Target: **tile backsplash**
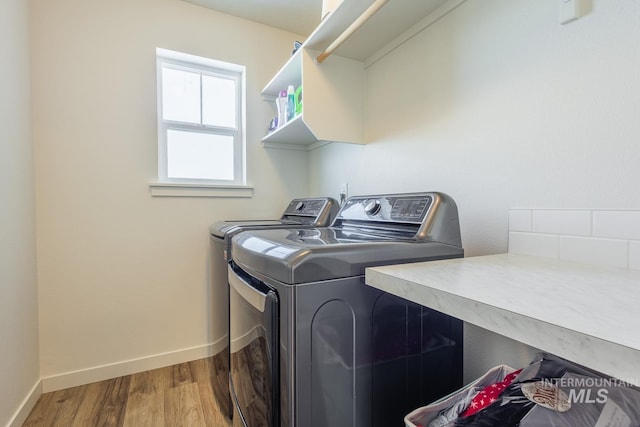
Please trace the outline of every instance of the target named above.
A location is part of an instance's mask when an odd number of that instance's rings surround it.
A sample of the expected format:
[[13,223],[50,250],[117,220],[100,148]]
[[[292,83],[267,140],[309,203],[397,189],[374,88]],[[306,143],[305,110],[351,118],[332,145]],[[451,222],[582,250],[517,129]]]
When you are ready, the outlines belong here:
[[551,209],[510,209],[509,214],[509,253],[531,255],[612,267],[626,268],[640,270],[640,211],[630,210]]

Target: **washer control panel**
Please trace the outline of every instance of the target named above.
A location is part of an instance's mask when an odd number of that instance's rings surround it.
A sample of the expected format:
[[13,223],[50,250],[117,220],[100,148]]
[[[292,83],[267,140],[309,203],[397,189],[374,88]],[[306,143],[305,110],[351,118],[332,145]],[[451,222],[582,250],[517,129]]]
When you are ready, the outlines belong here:
[[381,206],[381,204],[380,200],[377,199],[368,201],[364,207],[365,212],[369,215],[373,215],[377,214],[380,210]]
[[431,198],[422,198],[418,199],[400,199],[396,200],[392,207],[390,216],[392,220],[401,221],[420,221],[423,217],[430,205],[432,200]]
[[338,219],[347,220],[389,222],[420,224],[424,221],[433,202],[433,196],[427,193],[421,194],[412,194],[388,195],[353,197],[348,200],[342,208],[338,215]]

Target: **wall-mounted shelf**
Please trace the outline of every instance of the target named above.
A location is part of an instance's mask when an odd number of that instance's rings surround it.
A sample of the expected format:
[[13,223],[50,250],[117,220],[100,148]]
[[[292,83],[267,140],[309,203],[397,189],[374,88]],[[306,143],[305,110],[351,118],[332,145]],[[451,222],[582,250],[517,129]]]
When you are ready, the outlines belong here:
[[262,95],[265,100],[275,103],[278,93],[289,85],[302,86],[303,109],[301,115],[291,122],[264,137],[262,141],[267,146],[278,144],[289,146],[315,147],[317,142],[331,142],[364,143],[364,70],[365,64],[391,50],[465,1],[461,0],[390,0],[368,20],[344,41],[325,62],[319,65],[315,58],[324,50],[372,5],[375,0],[344,0],[333,12],[329,13],[298,50],[263,89]]
[[315,59],[318,52],[302,48],[296,52],[262,91],[262,95],[265,100],[272,102],[275,110],[275,100],[281,90],[285,90],[288,85],[302,86],[302,113],[289,122],[263,138],[262,143],[310,146],[319,141],[334,141],[360,144],[364,143],[364,72],[362,63],[344,58],[336,57],[323,64],[318,64]]
[[[359,29],[355,32],[335,51],[336,55],[360,61],[365,61],[379,50],[399,37],[408,29],[419,23],[430,14],[435,12],[447,3],[452,3],[452,0],[390,0]],[[369,7],[373,4],[374,0],[343,0],[341,4],[321,22],[302,45],[307,48],[322,51],[334,41],[353,22]]]

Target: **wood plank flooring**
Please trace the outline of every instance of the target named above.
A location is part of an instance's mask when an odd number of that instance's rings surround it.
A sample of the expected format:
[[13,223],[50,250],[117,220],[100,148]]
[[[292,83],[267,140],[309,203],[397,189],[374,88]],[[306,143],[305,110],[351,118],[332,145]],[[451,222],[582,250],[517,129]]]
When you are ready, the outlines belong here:
[[217,371],[217,364],[214,358],[208,358],[72,388],[43,394],[22,427],[218,427],[231,427],[231,421],[226,417],[214,398],[213,390],[222,383],[226,383],[226,375]]

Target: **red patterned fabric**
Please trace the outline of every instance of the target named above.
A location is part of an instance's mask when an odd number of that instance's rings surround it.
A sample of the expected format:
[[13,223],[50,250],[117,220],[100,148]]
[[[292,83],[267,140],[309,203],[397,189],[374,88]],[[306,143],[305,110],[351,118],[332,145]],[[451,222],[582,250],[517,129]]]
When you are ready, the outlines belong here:
[[467,417],[474,414],[495,402],[500,394],[512,383],[515,378],[522,370],[518,370],[508,375],[500,382],[487,386],[474,397],[470,403],[468,408],[459,416],[463,417]]

